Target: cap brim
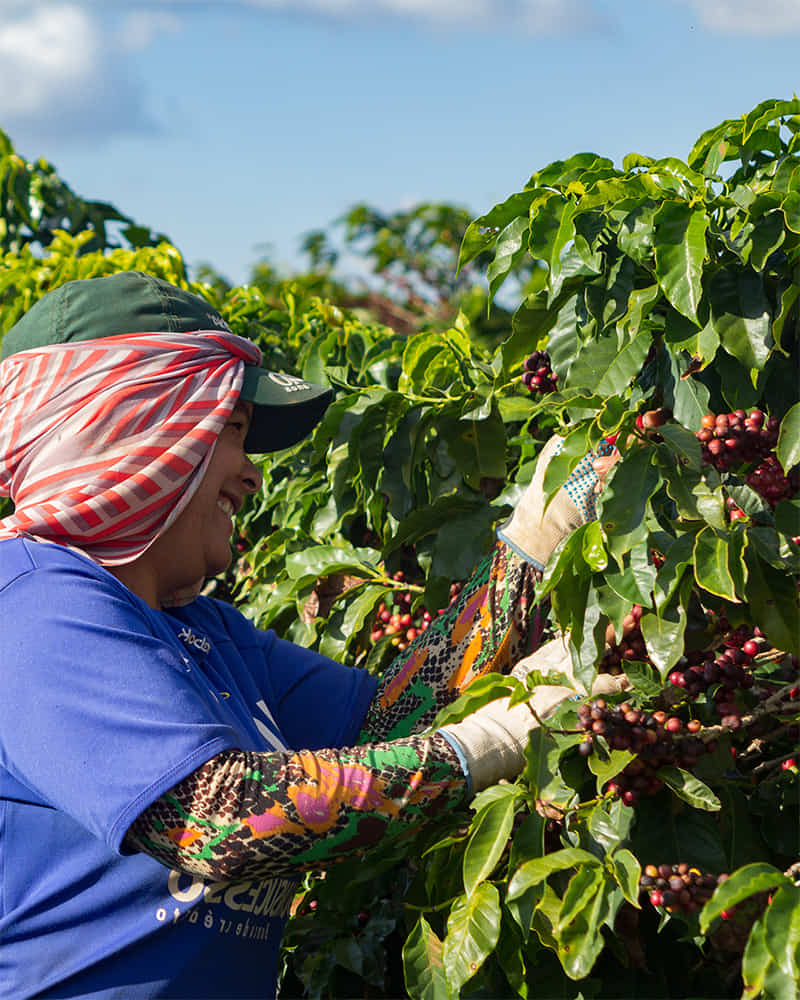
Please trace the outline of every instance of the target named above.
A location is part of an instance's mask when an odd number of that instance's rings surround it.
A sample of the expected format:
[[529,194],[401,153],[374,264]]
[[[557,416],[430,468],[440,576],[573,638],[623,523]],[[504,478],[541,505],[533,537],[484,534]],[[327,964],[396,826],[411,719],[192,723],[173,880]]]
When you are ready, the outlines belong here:
[[254,407],[252,420],[245,443],[245,449],[252,453],[262,453],[279,450],[296,444],[308,435],[320,421],[333,398],[332,388],[311,384],[294,376],[262,369],[252,365],[246,365],[244,373],[244,379],[240,395],[241,400],[253,403]]

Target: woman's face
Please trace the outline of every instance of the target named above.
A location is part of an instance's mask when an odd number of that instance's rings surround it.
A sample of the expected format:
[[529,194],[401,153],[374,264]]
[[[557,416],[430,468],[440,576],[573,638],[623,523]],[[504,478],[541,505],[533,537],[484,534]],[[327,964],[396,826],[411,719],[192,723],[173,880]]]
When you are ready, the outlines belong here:
[[136,561],[111,570],[130,589],[153,607],[159,607],[172,594],[224,571],[231,562],[230,542],[234,516],[239,510],[246,494],[257,492],[261,483],[261,474],[244,452],[244,443],[252,413],[252,403],[237,403],[218,439],[204,476],[191,500],[172,525]]

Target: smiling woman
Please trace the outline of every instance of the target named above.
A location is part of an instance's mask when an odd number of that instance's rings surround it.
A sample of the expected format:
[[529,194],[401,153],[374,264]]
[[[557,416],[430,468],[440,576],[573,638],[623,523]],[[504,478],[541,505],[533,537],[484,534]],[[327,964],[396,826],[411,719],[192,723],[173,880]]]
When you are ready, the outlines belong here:
[[109,570],[153,609],[168,605],[172,596],[178,593],[194,597],[200,593],[205,580],[223,572],[231,562],[230,540],[234,525],[233,519],[241,507],[244,495],[257,492],[261,482],[261,472],[245,454],[244,444],[251,421],[253,407],[251,403],[238,401],[218,437],[202,479],[192,498],[166,530],[134,561]]
[[[261,476],[246,451],[285,447],[303,438],[323,415],[331,390],[259,368],[259,349],[231,332],[205,301],[140,272],[64,284],[41,299],[5,337],[0,375],[0,493],[13,499],[15,512],[0,522],[0,662],[3,666],[0,732],[0,928],[3,998],[54,997],[262,997],[274,995],[281,934],[301,872],[367,849],[444,815],[469,794],[521,771],[529,731],[538,724],[527,706],[494,701],[461,723],[426,733],[437,711],[486,671],[570,670],[563,647],[550,644],[525,659],[542,634],[535,602],[536,563],[586,516],[563,490],[542,516],[543,499],[532,486],[501,540],[448,610],[394,662],[379,684],[372,676],[258,630],[231,606],[199,595],[203,580],[228,566],[232,523],[245,495],[258,490]],[[540,718],[575,690],[548,684],[531,701]],[[538,540],[534,557],[524,550],[532,528]],[[589,473],[579,487],[591,491],[597,480]]]

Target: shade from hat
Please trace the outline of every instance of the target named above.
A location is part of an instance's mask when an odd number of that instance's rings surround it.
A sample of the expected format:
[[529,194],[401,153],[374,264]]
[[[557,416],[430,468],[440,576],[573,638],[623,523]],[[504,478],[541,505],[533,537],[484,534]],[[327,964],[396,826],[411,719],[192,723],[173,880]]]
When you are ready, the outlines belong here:
[[[141,271],[127,271],[108,276],[68,282],[47,293],[7,332],[2,342],[1,360],[20,351],[39,347],[134,333],[187,333],[220,330],[232,332],[222,316],[201,297]],[[253,417],[245,445],[249,452],[263,453],[289,447],[307,436],[322,417],[333,396],[331,388],[311,384],[294,376],[246,365],[240,399],[254,404]]]

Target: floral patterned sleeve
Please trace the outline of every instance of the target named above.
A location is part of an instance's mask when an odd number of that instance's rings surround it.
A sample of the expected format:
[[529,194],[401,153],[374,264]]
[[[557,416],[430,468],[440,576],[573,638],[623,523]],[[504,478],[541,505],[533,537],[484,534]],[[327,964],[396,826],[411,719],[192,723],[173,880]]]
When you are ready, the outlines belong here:
[[126,835],[126,848],[145,852],[164,864],[207,880],[275,877],[321,867],[390,838],[404,836],[426,821],[445,814],[464,801],[467,783],[451,744],[436,734],[340,750],[299,751],[294,753],[225,751],[203,765],[148,807],[135,821]]
[[422,823],[448,813],[466,801],[467,781],[452,745],[440,734],[421,736],[441,707],[454,701],[472,681],[490,671],[507,672],[513,663],[536,648],[542,635],[543,618],[534,601],[537,572],[501,542],[480,565],[457,599],[389,666],[373,699],[356,747],[287,753],[226,751],[202,766],[147,808],[127,831],[126,846],[149,854],[164,864],[207,880],[271,877],[320,867],[390,838],[405,836]]
[[490,672],[507,673],[518,660],[535,651],[541,640],[546,617],[535,603],[535,587],[542,575],[502,542],[498,542],[491,553],[481,562],[454,603],[444,612],[394,660],[383,676],[363,726],[359,742],[394,739],[423,731],[432,722],[439,710],[456,699],[473,680]]

